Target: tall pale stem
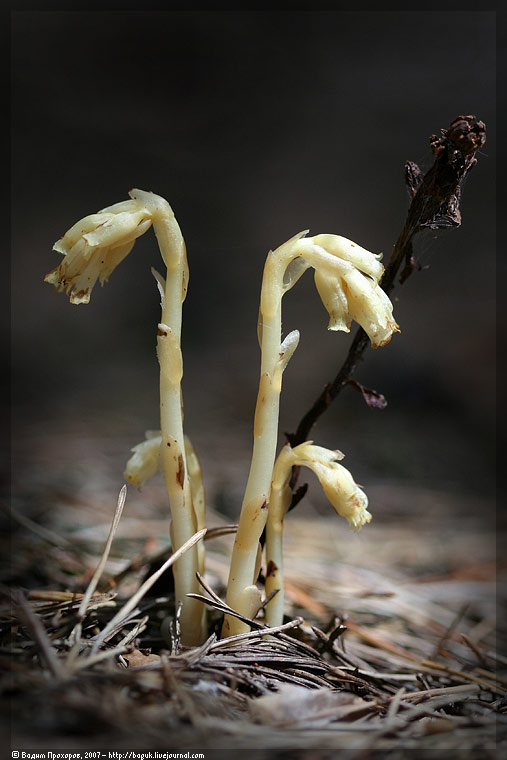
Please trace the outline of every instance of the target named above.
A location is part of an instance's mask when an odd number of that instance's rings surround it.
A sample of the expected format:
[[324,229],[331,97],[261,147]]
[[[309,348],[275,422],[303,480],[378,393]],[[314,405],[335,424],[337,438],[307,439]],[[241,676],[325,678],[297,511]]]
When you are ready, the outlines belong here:
[[[274,310],[266,313],[262,310],[263,298],[261,293],[261,372],[254,421],[254,441],[251,465],[232,554],[226,602],[236,611],[246,615],[250,595],[242,592],[256,582],[255,571],[259,541],[267,520],[270,487],[277,446],[279,406],[281,386],[281,371],[279,366],[281,335],[281,311],[282,285],[280,280],[279,293]],[[223,636],[249,631],[248,626],[234,618],[226,615],[222,631]],[[263,292],[267,282],[267,264],[263,279]]]
[[[161,466],[169,498],[172,520],[170,533],[174,551],[180,548],[197,530],[197,522],[193,507],[184,440],[181,386],[183,367],[180,344],[182,312],[186,272],[186,257],[184,239],[168,204],[166,208],[158,209],[154,217],[154,228],[163,258],[167,268],[161,322],[158,327],[157,350],[160,366],[160,408],[162,441],[161,448]],[[204,632],[204,607],[196,600],[188,598],[185,594],[198,592],[196,573],[199,567],[197,546],[193,546],[174,564],[175,594],[176,603],[182,601],[181,623],[182,643],[189,646],[201,644]]]

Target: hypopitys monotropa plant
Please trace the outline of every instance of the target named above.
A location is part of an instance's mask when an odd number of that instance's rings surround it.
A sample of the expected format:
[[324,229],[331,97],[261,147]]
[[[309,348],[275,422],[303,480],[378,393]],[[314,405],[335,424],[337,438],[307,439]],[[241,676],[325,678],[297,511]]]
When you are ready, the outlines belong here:
[[[159,459],[169,498],[171,517],[170,530],[173,550],[179,549],[198,529],[204,521],[203,516],[197,516],[192,499],[190,479],[183,429],[181,383],[183,368],[181,349],[182,304],[185,298],[188,281],[188,269],[184,239],[171,207],[163,198],[152,193],[134,189],[129,194],[132,199],[106,208],[79,221],[54,245],[54,249],[65,256],[60,265],[46,276],[45,280],[66,293],[73,304],[88,303],[92,289],[98,278],[103,285],[115,268],[130,252],[137,238],[153,225],[166,271],[165,279],[154,271],[161,297],[161,319],[157,329],[157,353],[160,366],[160,413],[161,435],[158,445]],[[202,604],[186,595],[198,591],[196,572],[203,569],[199,559],[199,550],[195,545],[182,556],[173,568],[176,600],[182,602],[181,620],[182,640],[185,644],[199,644],[203,635],[204,616]]]
[[[386,344],[398,327],[392,316],[392,303],[378,285],[383,269],[379,255],[375,255],[343,237],[329,234],[306,237],[306,231],[298,234],[275,250],[268,253],[263,274],[258,325],[258,334],[261,351],[261,370],[254,422],[254,439],[252,459],[232,556],[227,593],[227,603],[234,610],[249,618],[260,601],[255,592],[258,570],[259,540],[268,519],[270,494],[278,435],[279,402],[282,384],[282,374],[299,341],[299,331],[292,331],[282,342],[282,297],[292,288],[307,269],[313,266],[317,289],[330,318],[328,329],[349,331],[352,318],[356,320],[368,335],[373,347]],[[225,636],[245,632],[249,627],[233,616],[226,616],[222,631]]]
[[[246,617],[254,616],[262,602],[256,583],[262,558],[259,540],[269,517],[272,493],[276,504],[269,521],[268,560],[281,569],[281,527],[286,507],[288,461],[303,463],[315,471],[333,506],[350,520],[344,505],[352,493],[357,500],[356,528],[369,519],[364,493],[355,484],[349,472],[336,463],[337,454],[306,443],[292,450],[284,449],[274,471],[278,431],[278,417],[282,375],[299,342],[299,331],[293,330],[282,341],[281,326],[282,297],[311,266],[315,271],[316,288],[329,315],[329,329],[348,331],[353,319],[363,327],[374,347],[386,344],[398,328],[393,318],[391,302],[378,285],[383,270],[380,257],[337,235],[306,236],[304,231],[268,254],[263,275],[258,325],[261,360],[260,381],[254,420],[254,439],[252,459],[232,555],[227,595],[228,606]],[[180,548],[206,521],[201,471],[196,454],[183,433],[181,387],[183,366],[180,346],[182,306],[189,280],[184,240],[169,204],[160,196],[133,189],[130,200],[111,206],[76,223],[54,247],[65,259],[45,279],[68,294],[72,303],[87,303],[97,278],[102,284],[132,248],[136,239],[153,224],[167,272],[165,279],[153,270],[161,296],[162,318],[158,325],[157,352],[160,365],[160,432],[147,433],[146,440],[134,448],[125,473],[129,482],[139,485],[161,468],[168,493],[172,518],[170,532],[173,550]],[[204,634],[202,608],[197,600],[185,596],[196,591],[196,573],[205,569],[202,543],[179,559],[174,568],[176,600],[183,602],[181,618],[182,642],[189,645],[200,643]],[[225,617],[222,634],[226,636],[248,630],[248,626],[229,615]],[[277,603],[268,609],[268,620],[280,619],[281,592]],[[281,576],[271,572],[267,585],[279,588]]]
[[314,445],[312,441],[307,441],[292,448],[288,442],[282,449],[275,462],[273,473],[267,522],[265,550],[266,556],[266,596],[276,593],[266,606],[266,621],[272,627],[283,624],[284,590],[283,553],[283,521],[292,499],[292,491],[290,484],[293,466],[306,466],[316,475],[328,499],[337,513],[347,519],[351,529],[358,530],[372,518],[367,509],[368,501],[366,494],[355,482],[350,472],[337,462],[345,457],[339,450],[334,451]]

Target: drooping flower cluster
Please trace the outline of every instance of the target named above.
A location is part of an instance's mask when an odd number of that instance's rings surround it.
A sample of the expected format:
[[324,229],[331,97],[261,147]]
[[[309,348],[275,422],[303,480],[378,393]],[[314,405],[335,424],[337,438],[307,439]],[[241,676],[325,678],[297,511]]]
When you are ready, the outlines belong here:
[[325,494],[336,512],[347,520],[351,529],[358,530],[371,520],[371,513],[367,510],[368,502],[366,494],[355,482],[350,472],[336,460],[343,459],[343,453],[315,445],[311,441],[307,441],[291,449],[288,443],[285,447],[290,454],[291,466],[303,465],[307,467],[313,471],[319,480]]
[[86,216],[71,227],[53,246],[53,250],[63,254],[64,258],[58,267],[46,275],[45,281],[55,286],[56,290],[66,292],[72,304],[89,303],[91,292],[97,280],[102,284],[107,281],[111,273],[131,251],[137,238],[144,234],[152,224],[152,214],[140,201],[133,199],[118,203],[103,209],[97,213]]
[[399,328],[393,317],[393,309],[391,301],[379,285],[384,269],[380,261],[382,254],[374,254],[340,235],[321,234],[313,237],[299,239],[298,246],[302,257],[315,268],[315,283],[322,302],[329,315],[328,329],[349,332],[353,319],[366,331],[373,347],[385,345]]

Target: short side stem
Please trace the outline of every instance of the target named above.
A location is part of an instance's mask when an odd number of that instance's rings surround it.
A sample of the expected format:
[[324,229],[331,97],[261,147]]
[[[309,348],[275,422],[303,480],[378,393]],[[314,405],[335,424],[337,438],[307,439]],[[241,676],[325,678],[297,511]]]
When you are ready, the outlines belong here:
[[279,455],[274,466],[266,530],[266,541],[265,545],[266,557],[266,581],[265,588],[267,597],[276,590],[276,594],[266,607],[266,622],[272,627],[283,624],[284,596],[283,541],[283,520],[292,499],[292,492],[289,484],[292,470],[292,448],[285,446]]

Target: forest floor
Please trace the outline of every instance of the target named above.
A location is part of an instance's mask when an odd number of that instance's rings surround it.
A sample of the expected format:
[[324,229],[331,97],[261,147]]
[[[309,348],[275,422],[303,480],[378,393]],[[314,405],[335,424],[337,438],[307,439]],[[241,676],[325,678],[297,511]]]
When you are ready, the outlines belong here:
[[[49,435],[37,452],[38,466],[17,485],[9,545],[4,541],[2,552],[11,556],[2,573],[1,648],[3,714],[10,707],[13,750],[104,749],[203,751],[206,758],[222,756],[225,749],[248,751],[249,756],[325,757],[338,749],[348,749],[350,758],[402,757],[408,749],[434,759],[435,749],[462,758],[495,757],[507,744],[507,623],[501,612],[507,598],[507,563],[496,551],[499,538],[489,505],[471,496],[469,502],[451,492],[381,482],[369,489],[370,503],[376,505],[373,522],[354,535],[337,516],[326,517],[307,507],[286,517],[286,629],[268,639],[254,630],[249,638],[226,647],[219,641],[220,604],[203,588],[209,611],[209,638],[201,648],[181,648],[175,627],[172,639],[163,638],[159,625],[172,605],[170,570],[122,617],[121,611],[143,583],[170,555],[165,495],[159,477],[139,493],[129,486],[126,503],[99,583],[76,638],[77,610],[105,548],[118,494],[111,479],[107,448],[116,449],[119,441],[82,440],[82,458]],[[233,534],[219,530],[206,537],[206,585],[223,600]],[[207,523],[210,529],[226,526],[232,521],[210,508]],[[81,468],[95,462],[84,488]],[[118,623],[105,633],[106,626],[116,615]],[[262,612],[255,625],[262,631]]]

